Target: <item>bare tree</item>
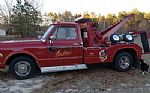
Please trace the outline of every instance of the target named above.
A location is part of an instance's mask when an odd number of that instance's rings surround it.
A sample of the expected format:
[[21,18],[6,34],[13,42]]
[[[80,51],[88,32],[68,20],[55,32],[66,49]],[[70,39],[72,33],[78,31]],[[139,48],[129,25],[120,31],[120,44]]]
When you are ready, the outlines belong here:
[[24,0],[29,3],[33,6],[34,6],[35,9],[39,11],[42,9],[43,4],[43,0]]
[[0,15],[3,16],[10,16],[12,11],[14,0],[3,0],[2,2],[4,3],[0,4]]
[[0,12],[1,22],[3,23],[0,23],[4,25],[7,32],[12,32],[11,27],[11,18],[12,10],[14,2],[14,0],[2,0],[4,1],[0,0],[0,2],[2,2],[0,5]]

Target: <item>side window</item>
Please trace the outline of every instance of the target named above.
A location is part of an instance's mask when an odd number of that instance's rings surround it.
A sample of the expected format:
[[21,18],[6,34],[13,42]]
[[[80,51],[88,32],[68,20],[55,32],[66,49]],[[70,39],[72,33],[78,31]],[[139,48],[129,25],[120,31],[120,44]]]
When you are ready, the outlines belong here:
[[72,39],[76,39],[77,37],[76,28],[72,27],[69,27],[66,26],[62,27],[58,27],[57,31],[54,32],[53,35],[54,36],[56,40],[60,40],[69,39],[67,40]]
[[57,35],[57,39],[65,39],[66,37],[66,27],[59,27],[58,30]]
[[55,40],[57,37],[57,29],[56,29],[53,34]]

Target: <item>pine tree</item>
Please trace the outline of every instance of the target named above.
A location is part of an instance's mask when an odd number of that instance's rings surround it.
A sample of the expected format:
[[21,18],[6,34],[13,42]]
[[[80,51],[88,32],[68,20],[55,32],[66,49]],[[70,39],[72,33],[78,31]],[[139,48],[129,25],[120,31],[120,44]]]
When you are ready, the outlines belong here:
[[22,37],[31,37],[36,36],[36,28],[39,22],[38,21],[40,20],[39,15],[40,14],[30,3],[25,0],[21,1],[23,0],[17,0],[17,4],[14,6],[13,10],[12,19],[13,29],[15,33],[16,34],[21,36]]

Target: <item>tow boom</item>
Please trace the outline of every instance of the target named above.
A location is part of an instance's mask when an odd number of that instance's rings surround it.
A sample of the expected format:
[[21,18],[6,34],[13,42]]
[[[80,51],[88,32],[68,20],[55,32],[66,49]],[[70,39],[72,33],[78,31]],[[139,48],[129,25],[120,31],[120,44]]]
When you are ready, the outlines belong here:
[[117,31],[118,29],[122,27],[122,25],[123,25],[129,20],[135,16],[135,14],[132,14],[126,17],[118,23],[108,28],[102,32],[100,33],[102,37],[102,43],[105,39],[106,38],[111,36],[109,35],[111,35]]

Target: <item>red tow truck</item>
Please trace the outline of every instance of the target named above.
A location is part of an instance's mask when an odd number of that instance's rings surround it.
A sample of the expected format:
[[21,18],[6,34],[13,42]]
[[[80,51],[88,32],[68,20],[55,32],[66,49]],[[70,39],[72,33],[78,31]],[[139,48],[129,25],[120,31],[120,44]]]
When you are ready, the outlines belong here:
[[0,41],[0,67],[1,69],[9,67],[9,71],[12,75],[18,79],[26,79],[31,77],[35,75],[35,73],[40,72],[40,73],[53,72],[70,70],[87,69],[87,64],[104,63],[113,63],[114,70],[121,71],[128,71],[131,67],[136,66],[139,62],[143,53],[142,51],[142,47],[134,43],[134,36],[139,34],[141,36],[141,40],[143,45],[144,53],[149,53],[148,36],[145,31],[134,32],[129,34],[120,35],[115,33],[118,29],[130,19],[135,15],[129,15],[122,20],[118,23],[114,25],[103,31],[96,31],[97,24],[88,18],[84,18],[76,19],[75,22],[60,22],[51,24],[46,33],[38,40],[28,40]]

